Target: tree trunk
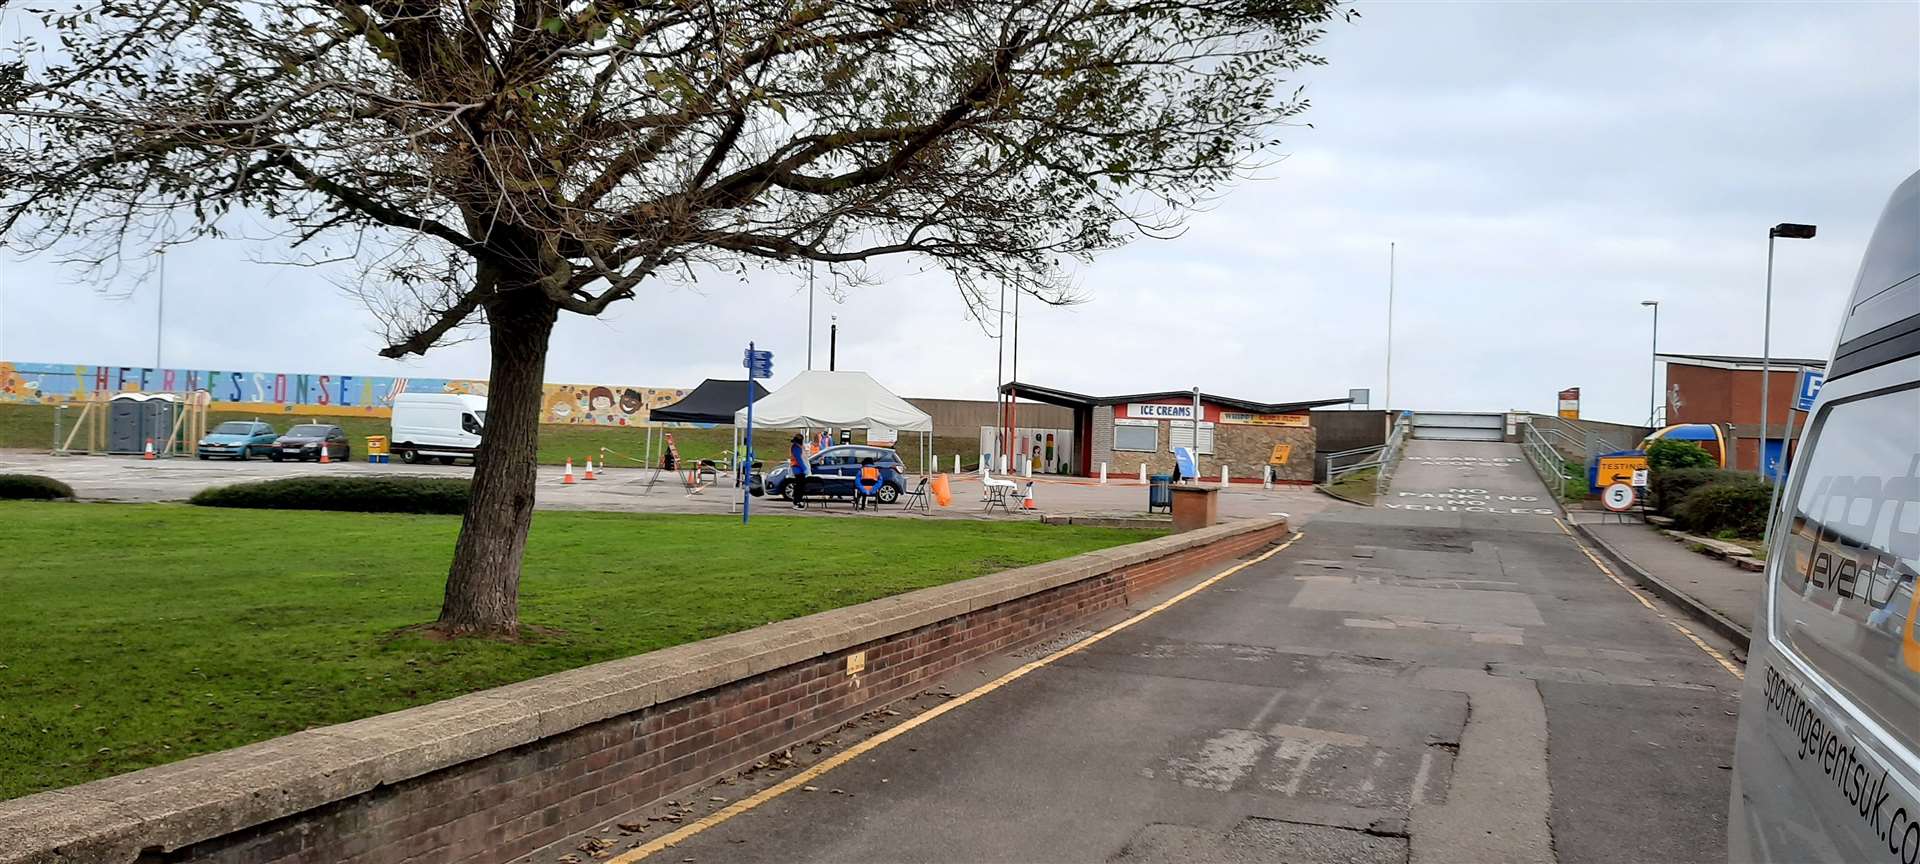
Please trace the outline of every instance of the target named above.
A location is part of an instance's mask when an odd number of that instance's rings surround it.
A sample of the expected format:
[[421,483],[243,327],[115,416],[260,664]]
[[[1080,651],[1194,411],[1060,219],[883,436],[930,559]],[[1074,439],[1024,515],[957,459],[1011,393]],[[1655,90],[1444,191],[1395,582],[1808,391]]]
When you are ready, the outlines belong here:
[[446,584],[442,610],[434,629],[448,636],[471,635],[518,636],[517,608],[521,567],[535,499],[538,426],[542,409],[544,368],[557,309],[534,284],[501,285],[497,298],[486,306],[491,354],[487,415],[482,443],[478,449],[470,496]]

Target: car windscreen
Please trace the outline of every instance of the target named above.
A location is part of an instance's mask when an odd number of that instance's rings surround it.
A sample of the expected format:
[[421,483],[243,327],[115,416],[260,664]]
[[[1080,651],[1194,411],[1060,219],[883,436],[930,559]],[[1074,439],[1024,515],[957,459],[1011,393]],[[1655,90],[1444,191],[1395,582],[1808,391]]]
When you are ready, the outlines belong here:
[[332,427],[324,425],[299,425],[289,429],[287,436],[308,437],[324,437],[329,433]]
[[248,422],[224,422],[214,428],[211,434],[236,435],[245,435],[252,434],[254,426]]

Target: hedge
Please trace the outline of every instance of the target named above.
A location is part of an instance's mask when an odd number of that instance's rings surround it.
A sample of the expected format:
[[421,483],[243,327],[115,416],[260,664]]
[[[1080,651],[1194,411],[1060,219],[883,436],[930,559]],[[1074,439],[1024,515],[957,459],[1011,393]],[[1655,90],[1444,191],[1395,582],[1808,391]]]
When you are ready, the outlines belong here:
[[469,481],[464,479],[394,476],[310,476],[236,484],[202,490],[190,499],[191,504],[203,506],[267,509],[324,510],[377,513],[460,514],[465,511],[469,496]]
[[0,473],[0,500],[57,500],[74,498],[74,493],[71,487],[64,483],[55,479],[38,475]]
[[1772,486],[1756,477],[1741,474],[1697,488],[1688,493],[1676,509],[1675,516],[1680,525],[1695,533],[1713,535],[1729,531],[1741,537],[1757,539],[1765,535]]
[[1677,509],[1687,496],[1696,489],[1715,483],[1733,481],[1740,478],[1753,479],[1751,475],[1715,468],[1681,468],[1655,472],[1651,476],[1649,505],[1657,512],[1670,517],[1677,515]]
[[1651,471],[1656,472],[1696,468],[1718,468],[1716,459],[1702,447],[1692,442],[1661,439],[1651,442],[1646,449],[1648,464]]

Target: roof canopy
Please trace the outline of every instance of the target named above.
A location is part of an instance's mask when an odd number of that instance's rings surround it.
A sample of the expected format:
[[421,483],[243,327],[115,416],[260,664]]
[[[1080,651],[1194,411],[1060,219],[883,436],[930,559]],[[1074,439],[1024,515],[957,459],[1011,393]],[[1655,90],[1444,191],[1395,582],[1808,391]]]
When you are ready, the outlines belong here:
[[[1001,392],[1044,403],[1076,408],[1137,402],[1153,402],[1169,399],[1192,399],[1192,390],[1179,390],[1111,396],[1092,396],[1015,381],[1002,386]],[[1199,396],[1206,402],[1249,413],[1270,414],[1292,413],[1315,408],[1350,403],[1349,398],[1335,398],[1279,403],[1265,403],[1204,393]]]
[[[801,372],[795,379],[754,404],[755,424],[778,428],[813,427],[886,427],[903,431],[931,432],[931,417],[885,388],[865,372],[816,371]],[[745,424],[746,412],[743,408],[734,414],[735,425]]]
[[[1760,370],[1763,365],[1763,357],[1732,355],[1684,354],[1662,352],[1655,355],[1657,360],[1673,364],[1744,370]],[[1764,365],[1770,366],[1774,372],[1792,372],[1794,367],[1804,366],[1815,369],[1825,369],[1826,363],[1825,359],[1773,357],[1764,361]]]
[[700,385],[676,402],[649,411],[648,419],[653,422],[671,422],[713,424],[731,424],[735,412],[746,405],[750,384],[755,400],[766,398],[768,391],[756,381],[706,379]]

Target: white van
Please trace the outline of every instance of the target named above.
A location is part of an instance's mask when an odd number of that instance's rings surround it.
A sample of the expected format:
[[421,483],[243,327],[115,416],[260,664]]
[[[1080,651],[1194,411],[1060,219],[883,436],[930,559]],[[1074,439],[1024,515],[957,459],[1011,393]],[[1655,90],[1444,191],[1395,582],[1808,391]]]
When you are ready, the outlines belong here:
[[407,463],[436,460],[449,465],[457,459],[472,460],[481,441],[486,419],[487,400],[483,397],[462,394],[422,393],[403,393],[395,398],[392,410],[391,452]]
[[1920,627],[1920,335],[1920,171],[1897,188],[1867,246],[1824,384],[1810,413],[1803,451],[1794,456],[1770,537],[1766,588],[1756,620],[1739,720],[1728,823],[1731,862],[1875,862],[1913,864],[1920,860]]

